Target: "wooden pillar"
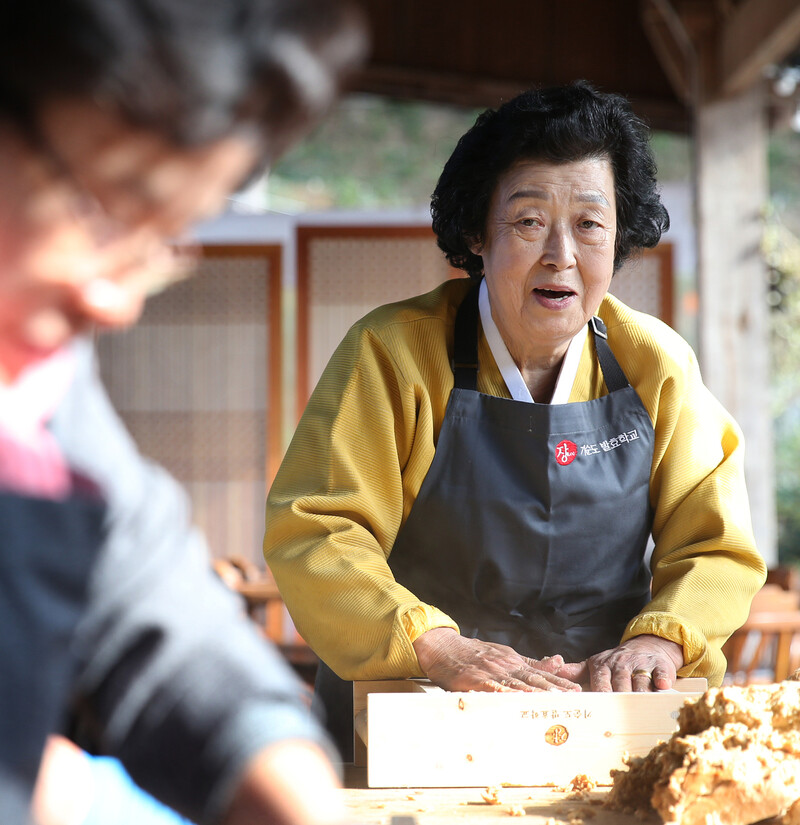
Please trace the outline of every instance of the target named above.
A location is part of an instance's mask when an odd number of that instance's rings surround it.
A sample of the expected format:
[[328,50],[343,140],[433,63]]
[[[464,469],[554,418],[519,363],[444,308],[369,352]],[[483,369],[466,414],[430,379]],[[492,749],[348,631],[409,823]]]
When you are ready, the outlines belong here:
[[746,440],[745,465],[754,529],[758,545],[769,566],[777,565],[777,548],[772,431],[769,390],[769,340],[766,269],[761,250],[763,208],[768,200],[766,94],[763,84],[759,83],[735,97],[696,105],[695,142],[696,162],[695,177],[697,216],[699,311],[699,357],[705,383],[741,425]]

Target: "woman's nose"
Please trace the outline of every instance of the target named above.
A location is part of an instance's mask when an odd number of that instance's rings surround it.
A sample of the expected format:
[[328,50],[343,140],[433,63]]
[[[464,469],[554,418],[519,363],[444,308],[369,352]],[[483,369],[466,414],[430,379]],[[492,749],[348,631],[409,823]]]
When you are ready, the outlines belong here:
[[546,237],[541,259],[543,264],[552,266],[558,270],[562,270],[571,267],[575,262],[575,249],[574,240],[568,229],[557,225],[552,225]]

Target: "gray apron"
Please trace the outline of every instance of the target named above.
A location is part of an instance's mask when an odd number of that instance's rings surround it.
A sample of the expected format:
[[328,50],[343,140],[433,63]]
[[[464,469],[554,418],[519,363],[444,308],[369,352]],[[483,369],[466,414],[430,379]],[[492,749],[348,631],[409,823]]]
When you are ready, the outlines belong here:
[[[432,463],[406,522],[400,529],[388,561],[395,578],[422,601],[436,606],[457,621],[462,635],[509,645],[521,654],[536,658],[559,653],[571,662],[617,645],[626,625],[650,599],[650,575],[644,557],[652,522],[648,488],[655,436],[649,415],[611,352],[602,320],[593,317],[590,328],[608,394],[592,401],[559,405],[533,404],[477,393],[478,284],[461,303],[456,319],[453,363],[455,379]],[[352,717],[345,704],[352,688],[321,663],[316,692],[325,709],[329,728],[348,757]]]

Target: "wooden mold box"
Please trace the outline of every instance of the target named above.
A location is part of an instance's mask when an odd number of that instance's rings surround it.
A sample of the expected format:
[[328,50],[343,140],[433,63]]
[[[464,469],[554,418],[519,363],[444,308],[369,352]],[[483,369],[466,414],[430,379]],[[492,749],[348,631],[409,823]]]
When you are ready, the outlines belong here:
[[568,785],[576,775],[584,774],[599,784],[609,784],[611,770],[623,768],[623,754],[643,755],[675,731],[678,712],[687,698],[697,698],[707,689],[706,679],[678,679],[673,691],[650,693],[563,693],[559,692],[511,693],[447,692],[422,679],[354,682],[355,765],[366,765],[369,788],[416,787],[472,787],[496,785],[533,786]]

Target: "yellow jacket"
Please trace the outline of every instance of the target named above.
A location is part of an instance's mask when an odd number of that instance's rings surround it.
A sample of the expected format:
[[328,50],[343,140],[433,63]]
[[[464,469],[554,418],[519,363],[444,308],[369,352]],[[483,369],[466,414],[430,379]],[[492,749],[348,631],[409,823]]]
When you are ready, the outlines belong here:
[[[322,659],[343,679],[368,679],[422,676],[412,643],[423,632],[437,626],[457,627],[453,620],[394,581],[387,560],[400,527],[408,515],[432,461],[453,380],[450,364],[455,313],[470,283],[459,278],[413,299],[376,309],[352,327],[332,357],[307,406],[267,499],[264,553],[297,628]],[[686,664],[679,675],[707,676],[712,684],[720,683],[726,667],[720,646],[746,618],[752,597],[765,579],[765,565],[754,544],[742,468],[743,439],[737,425],[703,385],[694,354],[688,344],[669,327],[607,295],[598,313],[606,323],[611,348],[649,413],[656,432],[650,480],[654,540],[652,601],[629,623],[623,638],[650,633],[682,644]],[[607,393],[588,335],[569,401],[587,401]],[[484,335],[479,338],[479,392],[509,397]]]

